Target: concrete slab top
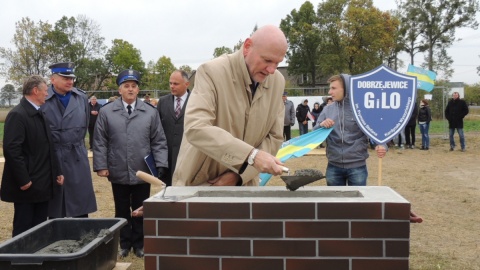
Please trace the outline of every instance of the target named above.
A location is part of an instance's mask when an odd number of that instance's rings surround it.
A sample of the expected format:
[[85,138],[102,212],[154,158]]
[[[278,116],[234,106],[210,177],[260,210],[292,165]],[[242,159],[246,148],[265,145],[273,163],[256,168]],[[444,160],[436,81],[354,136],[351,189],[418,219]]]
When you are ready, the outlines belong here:
[[163,190],[151,197],[146,201],[197,202],[380,202],[409,203],[406,199],[389,187],[383,186],[349,187],[351,186],[333,187],[321,186],[303,187],[295,191],[289,191],[284,187],[275,186],[261,187],[210,187],[212,186],[178,187],[168,187],[163,197]]

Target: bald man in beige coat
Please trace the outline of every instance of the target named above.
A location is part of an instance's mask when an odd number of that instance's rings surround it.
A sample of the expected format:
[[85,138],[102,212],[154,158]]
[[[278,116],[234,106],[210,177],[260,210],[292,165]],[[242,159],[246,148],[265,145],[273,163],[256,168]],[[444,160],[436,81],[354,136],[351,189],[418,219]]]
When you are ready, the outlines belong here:
[[249,185],[258,185],[258,174],[262,172],[278,175],[282,173],[282,163],[275,156],[283,140],[284,106],[281,99],[285,84],[284,78],[276,68],[283,61],[288,45],[283,32],[276,26],[268,25],[258,29],[251,37],[246,39],[241,49],[235,53],[221,56],[202,65],[198,68],[193,89],[185,112],[184,134],[173,178],[173,185],[180,186],[205,185],[222,186]]

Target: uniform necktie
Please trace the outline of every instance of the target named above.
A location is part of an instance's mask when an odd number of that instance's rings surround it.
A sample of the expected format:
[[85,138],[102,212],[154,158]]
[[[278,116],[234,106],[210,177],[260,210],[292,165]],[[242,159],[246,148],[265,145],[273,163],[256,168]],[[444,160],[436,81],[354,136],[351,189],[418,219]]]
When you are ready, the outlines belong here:
[[176,99],[176,103],[175,112],[176,118],[178,118],[181,112],[181,98],[177,97]]
[[131,105],[127,105],[127,108],[126,106],[128,114],[130,115],[132,112],[131,108],[132,109]]

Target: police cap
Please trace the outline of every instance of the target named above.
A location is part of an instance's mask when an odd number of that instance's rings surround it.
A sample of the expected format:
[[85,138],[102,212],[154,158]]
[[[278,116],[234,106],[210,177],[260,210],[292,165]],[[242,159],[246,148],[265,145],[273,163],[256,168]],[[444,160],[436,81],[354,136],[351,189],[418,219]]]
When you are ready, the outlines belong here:
[[64,62],[60,63],[56,63],[49,66],[49,67],[51,70],[52,74],[57,74],[61,76],[66,77],[74,78],[76,77],[74,73],[75,64],[72,62]]
[[117,85],[119,85],[120,86],[123,82],[128,81],[136,81],[138,85],[140,78],[140,74],[138,71],[130,69],[126,70],[125,70],[119,73],[116,80]]

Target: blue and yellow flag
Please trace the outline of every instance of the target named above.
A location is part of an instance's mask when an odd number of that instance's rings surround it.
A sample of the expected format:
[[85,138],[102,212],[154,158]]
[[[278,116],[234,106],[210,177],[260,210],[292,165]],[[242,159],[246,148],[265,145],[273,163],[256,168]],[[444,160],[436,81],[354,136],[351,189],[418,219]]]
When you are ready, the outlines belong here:
[[412,65],[408,65],[407,75],[416,76],[417,78],[417,89],[422,89],[428,91],[426,92],[430,92],[433,90],[434,86],[434,82],[436,78],[436,73],[432,71],[421,68]]
[[[333,129],[333,128],[321,128],[294,138],[290,140],[283,143],[276,156],[281,162],[285,162],[287,160],[291,158],[300,157],[306,154],[315,148],[323,142],[328,136]],[[259,185],[264,186],[270,179],[273,175],[266,173],[260,173],[260,181]]]

